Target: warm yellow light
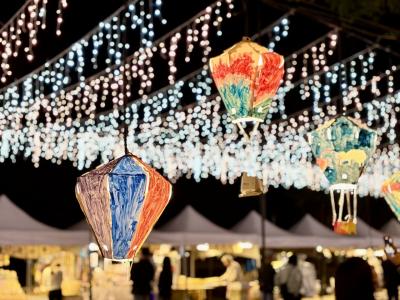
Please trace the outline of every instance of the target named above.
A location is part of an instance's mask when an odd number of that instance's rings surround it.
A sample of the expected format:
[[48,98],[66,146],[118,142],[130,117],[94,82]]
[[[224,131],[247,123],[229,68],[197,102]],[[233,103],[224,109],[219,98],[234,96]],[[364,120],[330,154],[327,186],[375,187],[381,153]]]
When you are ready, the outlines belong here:
[[198,244],[196,247],[197,250],[200,251],[208,251],[209,249],[209,244],[207,243],[201,243],[203,244]]

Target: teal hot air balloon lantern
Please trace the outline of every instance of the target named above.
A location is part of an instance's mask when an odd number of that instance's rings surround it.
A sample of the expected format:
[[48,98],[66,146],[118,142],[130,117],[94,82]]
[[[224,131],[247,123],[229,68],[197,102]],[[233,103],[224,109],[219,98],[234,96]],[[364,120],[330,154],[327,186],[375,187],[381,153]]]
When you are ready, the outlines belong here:
[[84,174],[78,178],[76,186],[76,195],[81,208],[95,236],[102,254],[108,261],[130,264],[168,203],[171,196],[172,189],[171,184],[156,171],[132,154],[129,153]]
[[[317,164],[324,173],[330,184],[330,193],[333,217],[332,223],[334,227],[334,231],[341,234],[356,234],[357,212],[357,183],[359,178],[369,159],[375,151],[377,144],[377,135],[376,131],[370,129],[355,119],[346,116],[342,116],[327,122],[314,131],[308,134],[308,139]],[[339,211],[337,215],[334,194],[336,190],[340,194],[338,202]],[[343,217],[344,205],[345,199],[347,204],[347,215]],[[351,204],[351,193],[353,196],[353,207]]]

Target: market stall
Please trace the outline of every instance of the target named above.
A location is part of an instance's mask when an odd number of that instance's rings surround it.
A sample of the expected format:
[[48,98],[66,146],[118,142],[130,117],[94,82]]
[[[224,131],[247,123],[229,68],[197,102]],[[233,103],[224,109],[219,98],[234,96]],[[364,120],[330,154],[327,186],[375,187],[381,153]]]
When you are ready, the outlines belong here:
[[[0,254],[20,259],[26,261],[26,267],[24,278],[18,278],[26,285],[25,290],[29,293],[47,294],[51,284],[51,270],[58,264],[62,265],[63,273],[63,285],[64,295],[74,295],[80,292],[79,270],[83,264],[79,254],[81,247],[88,243],[88,234],[84,231],[62,230],[50,227],[34,219],[13,203],[4,195],[0,195]],[[6,285],[2,292],[6,293],[8,288],[14,285]],[[14,278],[14,275],[10,273],[3,278]]]

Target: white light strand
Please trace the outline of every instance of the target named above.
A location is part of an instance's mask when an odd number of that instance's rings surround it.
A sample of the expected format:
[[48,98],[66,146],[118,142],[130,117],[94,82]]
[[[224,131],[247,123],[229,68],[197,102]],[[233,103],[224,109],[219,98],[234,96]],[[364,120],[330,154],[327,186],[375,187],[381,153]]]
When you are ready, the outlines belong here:
[[[260,134],[255,135],[250,144],[240,137],[237,129],[223,111],[220,97],[212,97],[212,83],[206,68],[188,80],[178,80],[174,85],[163,91],[143,98],[129,105],[124,115],[129,125],[128,145],[130,150],[157,168],[161,168],[172,181],[182,176],[192,177],[198,180],[212,176],[231,183],[245,171],[261,178],[270,185],[301,188],[306,187],[316,190],[327,188],[327,182],[322,173],[312,162],[310,149],[302,135],[313,127],[330,118],[336,110],[335,105],[325,101],[318,105],[327,104],[328,113],[319,107],[317,115],[306,112],[296,117],[290,117],[284,122],[260,125]],[[118,107],[124,99],[122,73],[130,80],[149,73],[144,66],[150,57],[168,47],[157,45],[151,48],[142,48],[133,55],[132,62],[111,70],[87,83],[83,82],[70,92],[62,90],[56,101],[41,101],[30,104],[36,109],[26,109],[26,101],[22,106],[14,101],[5,102],[4,115],[0,115],[1,142],[0,147],[0,161],[7,159],[15,160],[18,153],[22,153],[37,165],[42,158],[59,164],[68,159],[79,169],[87,168],[100,156],[103,162],[124,153]],[[396,138],[390,135],[396,130],[400,93],[393,91],[395,67],[376,77],[360,70],[361,53],[333,66],[348,65],[346,74],[348,84],[342,87],[340,97],[346,90],[347,106],[354,104],[356,109],[346,111],[361,119],[361,113],[365,114],[372,126],[377,126],[380,139],[388,139],[390,144],[377,152],[360,181],[360,194],[380,195],[380,182],[399,166],[399,145],[391,145]],[[110,96],[115,105],[112,113],[96,117],[95,108],[89,106],[93,103],[107,101]],[[375,99],[378,91],[383,93],[382,83],[386,79],[388,95],[363,104],[357,91],[362,89]],[[188,97],[188,87],[197,102],[185,110],[179,109],[184,95]],[[43,109],[48,112],[49,121],[44,123],[37,120],[39,113]],[[24,100],[29,101],[35,92],[28,81]],[[307,77],[313,77],[318,68],[320,73],[322,63],[314,64]],[[358,70],[366,77],[353,81],[352,73]],[[65,117],[54,120],[62,107]],[[323,87],[313,81],[308,83],[310,88]],[[181,31],[183,35],[194,27],[190,24]],[[339,75],[344,75],[332,66],[327,68]],[[32,122],[34,126],[24,126],[23,114],[27,122]],[[317,60],[323,50],[310,50],[317,53]],[[71,117],[73,108],[78,118]],[[140,78],[141,82],[147,82],[147,78]],[[99,89],[108,93],[98,94]],[[371,63],[361,67],[370,68]]]
[[[118,10],[77,42],[47,63],[21,79],[0,90],[0,98],[4,101],[10,101],[23,98],[24,89],[13,89],[16,86],[25,86],[27,81],[31,83],[33,89],[38,90],[38,94],[43,95],[49,91],[53,93],[51,97],[54,98],[58,92],[77,81],[85,81],[92,70],[96,70],[99,63],[98,58],[99,53],[106,50],[106,56],[104,60],[100,62],[103,67],[121,63],[121,58],[124,46],[127,51],[130,47],[135,45],[135,40],[124,45],[121,40],[121,34],[126,31],[128,25],[130,30],[140,30],[137,28],[140,24],[142,30],[152,31],[149,28],[154,25],[148,20],[150,19],[152,23],[153,18],[146,18],[149,14],[144,10],[136,7],[143,7],[136,1],[132,1],[129,5]],[[157,14],[156,18],[163,20],[161,16],[161,1],[157,0],[156,9],[152,11]],[[153,38],[147,37],[147,43],[151,43]],[[8,93],[11,97],[3,97]],[[9,91],[17,91],[11,94]]]
[[[117,99],[118,91],[122,89],[124,83],[122,79],[121,66],[116,65],[88,79],[80,78],[80,83],[65,91],[58,84],[62,84],[66,78],[62,76],[64,69],[60,72],[45,70],[45,77],[34,74],[31,78],[27,78],[22,89],[13,86],[5,90],[4,94],[0,94],[0,99],[5,103],[14,103],[10,106],[23,106],[22,113],[17,117],[20,119],[29,114],[31,119],[29,123],[31,127],[39,126],[38,120],[41,116],[40,111],[45,111],[45,123],[53,122],[59,124],[65,123],[70,126],[73,122],[78,123],[82,117],[93,118],[97,109],[96,105],[87,106],[87,103],[96,103],[99,98],[100,108],[104,107],[111,98],[114,108],[122,104]],[[158,40],[150,47],[141,47],[128,59],[129,65],[125,66],[126,70],[130,69],[128,80],[138,79],[140,83],[138,91],[138,96],[146,97],[145,92],[149,90],[155,77],[154,68],[152,64],[153,55],[166,53],[165,41],[172,35],[180,35],[181,31],[192,24],[196,24],[211,16],[215,17],[214,10],[221,10],[221,6],[225,3],[226,16],[231,16],[230,12],[233,7],[231,0],[227,0],[223,2],[217,2],[206,9],[187,24],[182,27]],[[83,45],[79,44],[73,48],[74,52],[69,52],[70,60],[66,63],[76,68],[79,73],[85,64],[84,59],[75,59],[75,54],[82,52]],[[113,28],[118,20],[113,17],[107,23],[103,22],[100,27],[105,29],[105,39],[113,35],[109,30]],[[23,94],[27,85],[31,85],[30,90],[35,90],[35,99],[29,99]],[[44,89],[40,88],[42,82],[53,85],[53,92],[46,96]],[[0,108],[0,113],[10,109],[8,104]],[[173,64],[170,68],[172,76],[175,69]],[[5,129],[9,125],[5,123],[0,129]],[[19,99],[24,99],[28,102],[19,103]],[[202,52],[208,55],[208,47],[206,52]],[[221,17],[221,11],[217,16]]]
[[[0,54],[1,58],[0,69],[0,81],[5,84],[8,78],[13,74],[9,60],[18,58],[22,53],[28,61],[32,61],[34,58],[34,48],[38,43],[38,34],[40,30],[45,30],[47,26],[47,0],[28,0],[18,11],[0,30],[0,41],[1,47]],[[56,12],[56,34],[61,36],[61,25],[63,21],[63,12],[67,6],[67,0],[60,0]]]

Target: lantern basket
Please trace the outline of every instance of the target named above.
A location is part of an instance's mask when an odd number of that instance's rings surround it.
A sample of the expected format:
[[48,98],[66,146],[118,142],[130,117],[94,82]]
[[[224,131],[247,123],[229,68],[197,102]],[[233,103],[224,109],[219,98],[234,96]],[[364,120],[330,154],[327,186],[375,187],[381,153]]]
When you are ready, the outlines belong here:
[[263,194],[264,192],[263,184],[262,180],[261,180],[256,177],[250,176],[245,172],[242,174],[241,181],[240,191],[239,198],[246,197],[259,196]]
[[[332,209],[332,223],[334,231],[339,234],[348,235],[352,235],[356,234],[357,214],[357,185],[344,183],[334,184],[335,185],[330,186],[330,197]],[[338,207],[338,211],[337,213],[335,198],[335,192],[339,192]],[[344,217],[344,208],[346,202],[346,207],[347,213]]]

